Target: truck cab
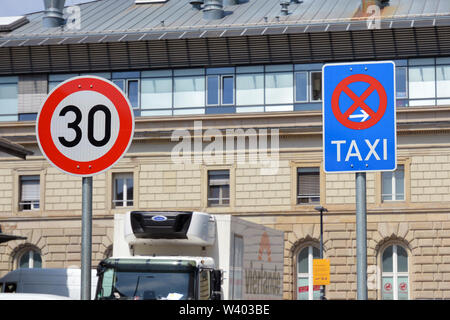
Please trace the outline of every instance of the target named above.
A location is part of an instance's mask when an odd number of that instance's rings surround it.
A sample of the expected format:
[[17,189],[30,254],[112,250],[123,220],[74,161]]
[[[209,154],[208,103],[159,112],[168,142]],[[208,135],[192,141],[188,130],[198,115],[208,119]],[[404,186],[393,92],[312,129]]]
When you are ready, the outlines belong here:
[[177,211],[133,211],[123,214],[114,214],[114,240],[112,257],[102,260],[97,268],[98,284],[95,299],[170,300],[262,299],[277,299],[282,297],[283,258],[283,232],[275,230],[229,215],[212,215],[201,212]]
[[116,299],[151,300],[201,300],[220,299],[220,272],[214,269],[214,263],[211,258],[191,257],[124,257],[105,259],[99,266],[99,290],[97,294],[97,299],[104,300]]
[[[103,260],[99,265],[97,270],[99,278],[96,299],[122,299],[147,300],[151,299],[164,300],[197,300],[220,299],[220,270],[215,270],[215,260],[211,257],[194,255],[202,253],[206,254],[206,248],[214,244],[215,236],[215,222],[211,216],[203,213],[185,212],[154,212],[135,211],[115,216],[115,228],[113,256],[117,256]],[[193,256],[184,254],[192,252]]]

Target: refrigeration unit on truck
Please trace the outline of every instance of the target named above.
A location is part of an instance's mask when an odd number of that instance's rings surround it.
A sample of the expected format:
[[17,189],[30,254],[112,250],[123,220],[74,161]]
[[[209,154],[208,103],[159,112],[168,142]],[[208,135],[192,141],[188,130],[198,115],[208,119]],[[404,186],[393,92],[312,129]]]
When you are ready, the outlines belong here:
[[97,268],[99,277],[96,299],[159,299],[163,300],[242,299],[281,299],[283,283],[283,260],[284,238],[283,232],[230,215],[219,214],[213,215],[200,212],[134,211],[124,214],[114,214],[114,233],[113,256],[102,261]]

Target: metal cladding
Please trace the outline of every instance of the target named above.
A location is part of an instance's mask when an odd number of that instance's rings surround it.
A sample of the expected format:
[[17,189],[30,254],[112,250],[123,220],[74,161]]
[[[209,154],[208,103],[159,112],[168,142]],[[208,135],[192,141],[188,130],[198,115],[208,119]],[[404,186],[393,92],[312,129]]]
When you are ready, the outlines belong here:
[[58,27],[64,25],[65,21],[63,17],[63,11],[65,3],[65,0],[44,0],[45,12],[45,14],[43,18],[43,25],[45,28],[49,28]]
[[222,19],[224,16],[223,4],[222,0],[206,0],[204,1],[203,14],[203,18],[206,20],[213,20]]

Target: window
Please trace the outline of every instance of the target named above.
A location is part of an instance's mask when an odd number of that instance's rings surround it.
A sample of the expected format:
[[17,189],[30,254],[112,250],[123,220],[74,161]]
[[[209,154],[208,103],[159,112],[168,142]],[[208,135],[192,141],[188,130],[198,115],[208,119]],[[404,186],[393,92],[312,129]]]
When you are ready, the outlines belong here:
[[266,73],[265,78],[265,83],[266,87],[265,94],[265,104],[274,104],[293,103],[293,76],[292,72],[279,72],[277,73]]
[[205,103],[205,85],[204,76],[187,76],[183,77],[174,77],[174,108],[204,107]]
[[407,68],[405,67],[397,67],[395,72],[396,74],[396,90],[397,106],[404,107],[408,106],[408,101],[406,100],[408,96],[408,85],[407,72]]
[[199,271],[199,300],[209,300],[211,291],[211,286],[210,288],[211,283],[210,270],[208,269],[204,269]]
[[440,98],[450,98],[450,66],[446,65],[447,66],[437,66],[436,70],[437,82],[437,97]]
[[229,180],[230,177],[229,170],[212,170],[208,172],[208,207],[221,206],[228,206],[230,202],[230,185]]
[[0,121],[18,121],[18,77],[0,77]]
[[322,99],[322,72],[311,72],[311,101],[321,101]]
[[264,105],[264,74],[240,74],[236,76],[236,105]]
[[302,167],[297,169],[297,204],[301,204],[320,203],[320,168],[316,167]]
[[435,105],[435,101],[434,99],[436,93],[435,80],[435,66],[415,66],[409,68],[409,90],[410,106],[422,106]]
[[142,88],[141,101],[142,109],[168,109],[172,108],[172,78],[142,78]]
[[123,173],[119,174],[113,174],[113,185],[114,183],[113,192],[113,208],[128,207],[133,207],[133,177],[132,173]]
[[31,175],[29,176],[20,176],[20,191],[19,210],[23,211],[32,210],[39,210],[40,206],[40,175]]
[[207,104],[210,105],[218,105],[219,103],[219,76],[208,76],[207,79],[207,88],[208,92],[207,99]]
[[224,105],[235,105],[234,91],[235,93],[235,79],[234,74],[236,69],[232,67],[227,67],[225,68],[208,68],[206,71],[207,75],[206,79],[207,85],[207,105],[211,106]]
[[19,256],[18,261],[18,268],[41,268],[42,266],[42,259],[40,254],[36,251],[32,249],[28,249]]
[[56,86],[65,81],[73,77],[79,76],[79,74],[75,74],[77,73],[73,74],[50,74],[48,78],[48,92],[50,93]]
[[296,88],[295,101],[298,102],[307,102],[308,100],[308,89],[307,91],[308,85],[308,74],[305,70],[304,72],[299,72],[295,73],[295,82]]
[[297,300],[320,300],[320,286],[313,286],[313,259],[320,258],[320,253],[318,248],[311,246],[309,246],[302,249],[299,253],[297,257]]
[[401,245],[391,245],[384,250],[382,256],[382,277],[381,281],[382,299],[385,300],[407,300],[409,297],[409,286],[408,263],[408,255],[406,250]]
[[398,165],[396,171],[390,172],[382,172],[382,201],[405,201],[405,192],[404,169],[404,165]]
[[128,98],[129,101],[134,110],[139,108],[139,80],[137,79],[114,79],[113,82],[115,84],[123,91]]

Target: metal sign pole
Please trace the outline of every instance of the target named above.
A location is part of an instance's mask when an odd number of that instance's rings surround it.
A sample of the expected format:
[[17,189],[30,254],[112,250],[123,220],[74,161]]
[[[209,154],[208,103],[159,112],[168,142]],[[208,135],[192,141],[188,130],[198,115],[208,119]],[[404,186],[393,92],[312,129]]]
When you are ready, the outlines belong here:
[[92,246],[92,177],[82,177],[82,232],[81,255],[81,300],[91,300],[91,268]]
[[356,259],[357,265],[357,300],[367,300],[367,228],[366,205],[366,172],[356,172],[356,245],[357,255]]
[[[323,242],[323,210],[324,209],[320,210],[320,259],[322,259],[324,258],[323,253],[324,253]],[[326,286],[322,285],[320,287],[320,300],[325,300],[325,287]]]

